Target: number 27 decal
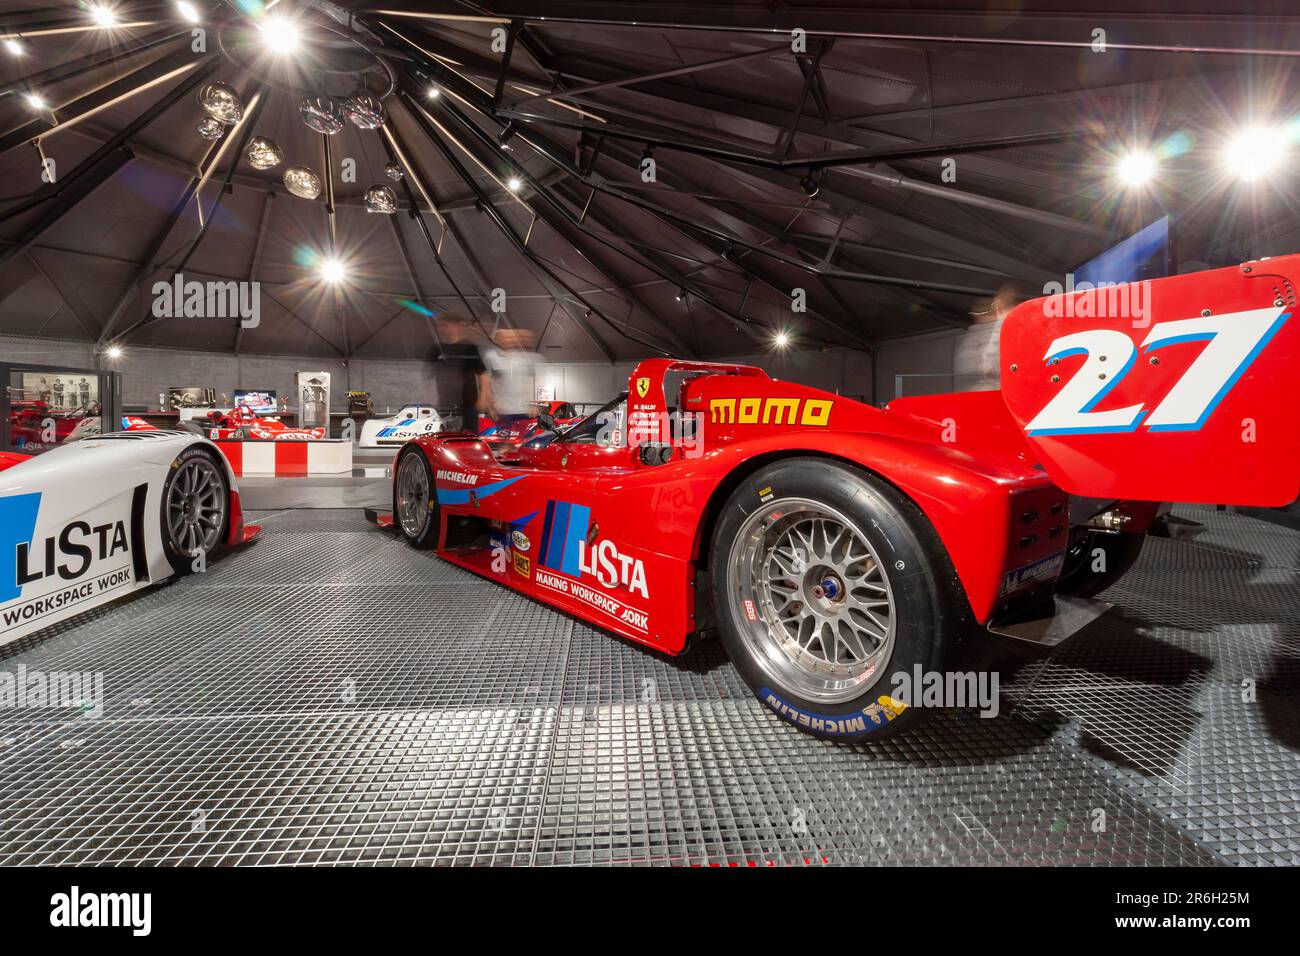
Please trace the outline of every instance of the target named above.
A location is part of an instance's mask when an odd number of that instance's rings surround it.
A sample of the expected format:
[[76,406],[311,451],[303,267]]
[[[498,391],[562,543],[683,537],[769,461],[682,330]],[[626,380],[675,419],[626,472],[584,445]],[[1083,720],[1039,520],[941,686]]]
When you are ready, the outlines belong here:
[[1194,431],[1200,428],[1291,314],[1270,308],[1242,312],[1158,323],[1153,325],[1140,348],[1149,352],[1180,342],[1205,341],[1205,347],[1148,417],[1144,403],[1101,412],[1092,411],[1133,367],[1139,350],[1128,335],[1118,330],[1099,329],[1074,333],[1055,339],[1048,347],[1045,362],[1079,354],[1086,355],[1083,365],[1025,428],[1029,435],[1054,435],[1134,432],[1144,422],[1149,431]]

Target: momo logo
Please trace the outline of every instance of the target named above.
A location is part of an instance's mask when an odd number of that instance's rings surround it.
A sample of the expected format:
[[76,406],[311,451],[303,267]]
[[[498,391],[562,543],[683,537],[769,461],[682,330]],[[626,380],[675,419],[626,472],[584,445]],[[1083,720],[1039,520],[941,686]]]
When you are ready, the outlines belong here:
[[637,394],[641,398],[645,398],[649,393],[651,381],[649,377],[639,377],[636,381],[635,385]]
[[764,398],[712,398],[709,403],[710,422],[714,424],[749,424],[778,425],[783,424],[816,427],[827,427],[834,400],[808,399],[778,397]]

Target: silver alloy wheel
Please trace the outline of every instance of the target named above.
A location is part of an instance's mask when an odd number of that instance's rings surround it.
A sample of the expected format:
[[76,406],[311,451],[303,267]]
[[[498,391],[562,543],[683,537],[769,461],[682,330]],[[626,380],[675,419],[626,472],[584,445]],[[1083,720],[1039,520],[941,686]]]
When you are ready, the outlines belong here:
[[772,500],[746,518],[732,546],[728,566],[729,597],[743,638],[760,666],[774,682],[808,700],[829,704],[842,703],[859,695],[891,656],[895,637],[895,605],[888,578],[870,541],[852,521],[823,503],[801,498]]
[[410,538],[416,538],[423,530],[429,515],[430,490],[427,469],[419,459],[417,453],[411,453],[406,456],[398,470],[396,481],[396,496],[395,509],[404,534]]
[[219,543],[226,516],[228,502],[225,485],[218,470],[218,465],[205,455],[196,455],[187,459],[177,468],[168,490],[165,518],[171,544],[176,551],[191,556],[212,551]]

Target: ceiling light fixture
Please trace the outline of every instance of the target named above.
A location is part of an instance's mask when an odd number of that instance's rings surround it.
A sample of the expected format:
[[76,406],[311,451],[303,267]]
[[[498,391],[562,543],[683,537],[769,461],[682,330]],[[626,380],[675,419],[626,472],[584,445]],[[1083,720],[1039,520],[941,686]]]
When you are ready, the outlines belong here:
[[346,278],[347,274],[346,266],[339,258],[327,257],[322,260],[319,267],[319,273],[324,280],[332,284],[342,283]]
[[800,180],[800,185],[809,199],[814,198],[820,193],[820,185],[814,177],[811,170]]
[[109,347],[106,351],[107,357],[111,359],[117,359],[123,356],[123,351],[121,347],[115,345]]
[[101,5],[92,5],[89,9],[90,14],[96,25],[105,29],[114,27],[117,23],[117,17],[115,12],[111,8]]
[[440,97],[441,91],[439,87],[435,85],[432,85],[427,92],[428,99],[436,99]]
[[290,54],[297,50],[299,43],[299,32],[296,24],[284,15],[272,14],[265,19],[259,27],[263,41],[270,52],[279,55]]
[[1288,138],[1284,131],[1263,126],[1243,129],[1230,139],[1223,152],[1223,163],[1231,173],[1244,182],[1254,182],[1272,173],[1281,165],[1287,149]]
[[34,92],[30,92],[25,95],[25,100],[30,108],[37,111],[43,111],[47,109],[47,104],[42,96]]
[[19,39],[11,37],[4,40],[5,47],[10,54],[16,57],[24,55],[25,50]]
[[186,0],[178,0],[177,4],[177,8],[182,18],[192,23],[200,23],[201,17],[197,9],[191,3]]
[[523,184],[519,176],[513,176],[508,179],[506,186],[511,193],[518,193]]
[[508,144],[510,140],[514,137],[517,131],[515,123],[511,119],[502,129],[498,135],[497,139],[501,149],[506,150],[511,148]]
[[1155,156],[1150,152],[1135,150],[1122,156],[1115,165],[1115,175],[1123,184],[1129,187],[1139,187],[1148,183],[1154,176],[1157,170],[1158,162]]
[[774,342],[777,348],[786,348],[789,344],[789,336],[784,332],[778,332],[774,338]]
[[680,287],[675,297],[675,299],[678,303],[682,303],[686,301],[687,294],[685,290]]

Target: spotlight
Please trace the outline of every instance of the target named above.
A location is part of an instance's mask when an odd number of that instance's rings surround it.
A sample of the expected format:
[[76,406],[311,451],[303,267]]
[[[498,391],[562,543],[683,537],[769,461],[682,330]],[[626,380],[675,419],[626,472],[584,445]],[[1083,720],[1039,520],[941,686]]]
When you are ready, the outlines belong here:
[[810,170],[800,181],[800,185],[808,198],[815,198],[820,191],[820,185],[813,176]]
[[510,140],[514,137],[517,131],[515,123],[511,119],[503,128],[500,132],[497,137],[500,148],[504,150],[512,148],[508,144]]
[[332,284],[336,284],[344,281],[348,273],[343,262],[336,258],[326,258],[321,261],[319,268],[319,273],[324,280]]
[[114,27],[117,23],[117,17],[115,13],[111,8],[101,5],[94,5],[89,8],[89,12],[96,25],[105,29]]
[[1158,165],[1157,159],[1153,154],[1143,151],[1132,151],[1121,157],[1115,165],[1115,174],[1121,183],[1129,187],[1140,187],[1149,182],[1155,175]]
[[507,186],[511,193],[516,193],[521,189],[523,184],[519,176],[511,176],[507,182]]
[[654,158],[654,148],[648,144],[642,149],[640,160],[643,162]]
[[200,23],[201,17],[197,9],[187,0],[178,0],[177,5],[178,11],[182,18],[192,23]]
[[5,38],[4,44],[9,53],[15,57],[24,55],[25,50],[21,42],[16,38]]
[[48,108],[45,99],[37,93],[33,92],[25,94],[25,100],[30,108],[37,111],[43,111]]
[[778,332],[775,336],[774,341],[775,347],[785,349],[789,344],[789,336],[784,332]]
[[273,14],[265,19],[259,28],[261,32],[263,41],[269,50],[275,54],[289,54],[295,51],[299,44],[299,34],[297,25],[285,16]]
[[109,347],[106,351],[107,357],[111,359],[117,359],[123,356],[123,351],[121,347],[115,345]]
[[1273,172],[1281,165],[1287,149],[1287,136],[1282,130],[1266,127],[1253,127],[1241,131],[1230,140],[1224,149],[1223,160],[1228,170],[1244,182],[1254,182]]
[[439,87],[435,85],[432,85],[427,92],[427,97],[430,99],[436,99],[440,97],[441,91]]
[[685,302],[687,295],[686,290],[679,288],[678,292],[675,297],[675,300],[679,303]]

